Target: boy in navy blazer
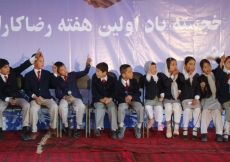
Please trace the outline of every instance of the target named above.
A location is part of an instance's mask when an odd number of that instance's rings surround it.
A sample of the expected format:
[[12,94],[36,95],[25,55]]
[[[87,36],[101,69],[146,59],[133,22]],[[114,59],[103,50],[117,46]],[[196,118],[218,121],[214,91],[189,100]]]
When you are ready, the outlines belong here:
[[27,133],[27,129],[29,122],[29,112],[30,104],[24,99],[22,95],[19,91],[17,80],[17,78],[20,74],[22,72],[26,69],[33,64],[36,59],[40,55],[40,51],[38,50],[37,54],[35,55],[30,59],[21,64],[20,66],[15,68],[11,68],[8,61],[4,59],[0,58],[0,141],[4,138],[3,135],[2,130],[3,122],[3,118],[2,114],[3,112],[9,104],[13,105],[17,105],[21,107],[22,107],[22,124],[23,128],[21,136],[22,140],[30,140],[30,138],[28,134]]
[[64,124],[66,133],[69,136],[71,136],[71,131],[68,124],[68,118],[67,120],[68,112],[68,103],[70,103],[73,107],[76,112],[76,116],[77,128],[74,134],[74,138],[79,138],[80,136],[80,130],[82,123],[83,118],[85,109],[85,106],[82,101],[82,96],[77,86],[77,79],[78,79],[88,74],[90,68],[91,58],[88,57],[86,62],[86,66],[84,71],[76,72],[75,71],[68,73],[68,71],[65,66],[62,62],[57,62],[54,64],[57,68],[59,76],[57,77],[58,81],[58,85],[55,89],[56,96],[59,100],[60,101],[59,106],[59,113],[62,119],[62,123]]
[[93,75],[92,80],[92,89],[93,101],[92,106],[93,104],[96,110],[95,114],[96,122],[96,128],[94,132],[95,132],[96,136],[100,136],[100,132],[104,127],[104,117],[106,108],[108,108],[108,114],[111,126],[111,138],[116,138],[117,122],[117,108],[114,102],[114,97],[115,99],[114,92],[114,88],[116,80],[117,79],[108,75],[107,76],[108,70],[108,66],[106,63],[102,62],[96,65],[96,74]]
[[126,128],[124,124],[125,112],[126,108],[127,110],[130,104],[137,113],[138,123],[136,127],[135,128],[135,134],[136,138],[140,138],[141,136],[141,126],[143,122],[143,117],[144,109],[141,103],[140,99],[141,93],[139,90],[139,86],[136,79],[133,78],[133,74],[131,66],[127,64],[124,64],[120,66],[120,71],[121,75],[119,79],[120,80],[116,82],[115,87],[115,93],[116,101],[117,99],[119,105],[118,108],[118,121],[119,125],[118,132],[118,138],[120,138],[120,139],[124,137],[124,133]]
[[57,70],[55,66],[52,66],[52,67],[54,74],[49,72],[49,71],[42,69],[44,66],[44,58],[42,54],[41,54],[34,63],[34,69],[26,74],[25,77],[25,90],[26,94],[30,97],[30,105],[31,103],[30,112],[30,122],[32,129],[31,139],[35,139],[39,135],[37,131],[38,114],[38,110],[42,107],[40,106],[43,105],[47,106],[50,110],[50,121],[49,128],[48,128],[50,132],[53,136],[56,136],[56,131],[58,115],[58,107],[56,103],[53,99],[53,97],[50,93],[49,88],[51,84],[54,87],[58,86],[57,85],[57,79],[55,75],[57,75]]

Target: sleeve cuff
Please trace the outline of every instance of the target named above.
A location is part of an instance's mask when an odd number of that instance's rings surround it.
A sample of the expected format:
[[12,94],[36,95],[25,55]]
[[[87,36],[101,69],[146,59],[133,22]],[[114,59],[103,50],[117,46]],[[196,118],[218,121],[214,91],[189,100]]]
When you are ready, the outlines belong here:
[[34,55],[31,59],[30,57],[30,63],[33,64],[35,64],[33,63],[37,60],[36,59]]
[[35,96],[35,94],[31,94],[33,95],[30,97],[34,98]]
[[178,90],[179,93],[181,93],[181,90]]
[[195,97],[196,100],[199,100],[200,98],[199,94],[198,96],[197,94]]
[[5,100],[7,102],[9,102],[11,97],[6,97]]
[[166,94],[162,93],[160,95],[161,98],[164,98],[164,95]]

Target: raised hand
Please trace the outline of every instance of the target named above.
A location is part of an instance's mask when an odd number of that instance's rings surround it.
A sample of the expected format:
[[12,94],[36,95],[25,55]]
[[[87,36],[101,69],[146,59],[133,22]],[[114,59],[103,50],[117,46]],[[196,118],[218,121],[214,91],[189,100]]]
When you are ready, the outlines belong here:
[[103,8],[107,8],[118,2],[122,1],[120,0],[83,0],[86,2],[90,5],[94,6],[95,8],[99,8],[99,7]]
[[37,52],[35,56],[36,60],[37,59],[41,56],[43,56],[41,50],[40,52],[40,47],[37,51]]
[[92,60],[89,56],[90,55],[87,55],[87,59],[86,64],[89,65],[91,65],[89,64],[93,61]]

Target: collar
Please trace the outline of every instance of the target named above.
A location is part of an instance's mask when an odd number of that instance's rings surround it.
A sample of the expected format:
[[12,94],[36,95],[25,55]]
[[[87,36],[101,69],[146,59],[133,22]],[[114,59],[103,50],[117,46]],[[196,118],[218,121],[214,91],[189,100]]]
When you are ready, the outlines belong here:
[[102,80],[100,81],[105,80],[107,81],[108,78],[107,75],[103,78],[99,78]]
[[130,81],[129,78],[126,82],[122,77],[121,81],[123,85],[127,85],[126,84],[127,81],[128,85],[130,85]]

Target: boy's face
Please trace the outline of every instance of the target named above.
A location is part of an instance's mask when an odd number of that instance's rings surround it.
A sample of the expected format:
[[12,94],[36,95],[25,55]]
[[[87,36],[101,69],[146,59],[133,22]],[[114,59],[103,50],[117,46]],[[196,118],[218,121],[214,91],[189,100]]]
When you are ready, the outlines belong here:
[[10,69],[9,65],[7,65],[3,66],[0,70],[0,73],[4,75],[6,75],[10,74]]
[[203,72],[208,75],[209,74],[211,73],[211,65],[208,63],[204,63],[202,69]]
[[157,73],[157,69],[156,65],[150,65],[149,74],[155,75]]
[[196,64],[195,66],[195,62],[196,63],[194,60],[190,60],[185,66],[184,64],[184,69],[188,72],[186,73],[194,72]]
[[96,74],[97,78],[104,78],[107,74],[107,72],[106,71],[102,72],[100,69],[96,69]]
[[173,71],[177,70],[177,62],[174,60],[173,59],[170,63],[170,65],[169,72],[173,72]]
[[132,79],[133,78],[133,74],[131,66],[130,68],[129,66],[126,70],[126,72],[122,74],[123,79],[128,80],[128,79]]
[[35,69],[42,69],[44,66],[44,58],[45,57],[41,56],[34,62],[34,65]]
[[230,70],[230,58],[228,58],[225,63],[225,66],[227,70]]
[[61,65],[58,69],[58,74],[62,76],[67,76],[68,72],[68,71],[65,66],[64,64],[62,67]]

